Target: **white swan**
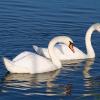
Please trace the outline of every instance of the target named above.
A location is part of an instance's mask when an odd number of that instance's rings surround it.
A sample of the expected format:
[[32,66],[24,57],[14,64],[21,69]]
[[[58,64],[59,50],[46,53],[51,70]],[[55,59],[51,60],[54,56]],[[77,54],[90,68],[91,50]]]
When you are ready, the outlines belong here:
[[[72,53],[68,46],[67,46],[64,44],[57,44],[54,49],[55,49],[55,52],[58,58],[63,61],[64,60],[72,60],[79,59],[94,58],[95,57],[95,53],[91,43],[91,37],[92,33],[96,30],[96,31],[100,32],[100,23],[95,23],[97,24],[94,24],[87,30],[85,40],[87,52],[87,54],[84,53],[76,47],[74,45],[73,49],[74,47],[74,53]],[[46,48],[42,48],[35,45],[33,45],[34,50],[40,55],[41,55],[47,58],[50,58],[48,51],[48,49]]]
[[[73,40],[72,42],[71,38],[63,36],[58,36],[51,40],[48,46],[49,53],[52,61],[49,60],[44,57],[41,56],[34,53],[30,52],[27,51],[23,52],[13,59],[12,61],[4,57],[4,59],[3,57],[4,63],[8,71],[12,73],[29,73],[33,74],[38,73],[42,73],[56,70],[62,67],[62,65],[60,61],[56,56],[53,49],[54,49],[55,44],[58,43],[65,43],[68,47],[71,41],[73,44]],[[70,48],[73,52],[73,48],[70,47]]]

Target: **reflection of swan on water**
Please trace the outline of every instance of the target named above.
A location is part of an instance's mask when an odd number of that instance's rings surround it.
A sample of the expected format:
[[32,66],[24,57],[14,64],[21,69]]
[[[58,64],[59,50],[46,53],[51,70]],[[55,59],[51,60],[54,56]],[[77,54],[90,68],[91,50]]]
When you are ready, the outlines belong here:
[[68,84],[67,83],[69,83],[66,78],[65,81],[66,79],[66,84],[65,85],[60,84],[57,82],[55,81],[57,81],[57,77],[59,74],[61,70],[57,70],[55,71],[46,73],[36,74],[7,74],[7,76],[6,76],[4,81],[2,82],[4,82],[4,86],[5,88],[1,90],[8,92],[13,90],[16,89],[16,91],[21,93],[21,95],[45,95],[49,96],[60,95],[70,95],[71,93],[71,86]]
[[84,81],[84,85],[86,89],[85,94],[84,92],[83,96],[90,96],[95,95],[96,97],[95,92],[95,82],[91,75],[90,74],[90,70],[93,68],[91,68],[94,63],[94,59],[88,59],[86,62],[86,63],[83,70]]
[[74,60],[70,60],[62,61],[63,66],[67,66],[65,67],[69,66],[67,67],[72,66],[80,66],[81,65],[83,61],[86,61],[83,59],[78,59]]
[[48,46],[49,53],[52,61],[50,61],[50,60],[46,58],[36,54],[37,53],[27,52],[23,52],[13,59],[12,61],[6,58],[4,58],[4,63],[8,71],[12,73],[31,73],[29,74],[42,73],[52,71],[62,68],[62,66],[61,62],[54,52],[54,46],[58,43],[64,43],[72,50],[72,54],[74,50],[73,49],[73,45],[72,47],[73,41],[72,42],[71,38],[64,36],[58,36],[54,38],[50,41],[50,42]]
[[[83,53],[81,50],[74,46],[74,53],[72,53],[70,49],[64,44],[60,44],[56,45],[55,49],[55,53],[56,53],[59,59],[63,61],[64,60],[68,60],[79,59],[94,58],[95,57],[95,53],[91,43],[91,36],[94,31],[96,31],[100,32],[100,23],[95,23],[97,24],[93,24],[87,31],[86,34],[85,41],[87,52],[87,54]],[[35,45],[33,47],[34,49],[38,54],[48,58],[50,58],[50,56],[48,52],[48,49],[46,48],[42,48]]]
[[94,59],[87,59],[86,63],[84,67],[83,72],[84,78],[90,78],[91,76],[89,73],[90,70],[92,65],[94,64]]
[[49,83],[53,81],[53,79],[54,81],[57,75],[58,75],[60,70],[55,70],[57,71],[48,72],[48,73],[34,74],[8,74],[5,78],[4,82],[5,82],[7,86],[14,88],[25,89],[33,87],[33,88],[36,87],[42,86],[41,83],[44,82],[48,83],[48,87],[49,85]]

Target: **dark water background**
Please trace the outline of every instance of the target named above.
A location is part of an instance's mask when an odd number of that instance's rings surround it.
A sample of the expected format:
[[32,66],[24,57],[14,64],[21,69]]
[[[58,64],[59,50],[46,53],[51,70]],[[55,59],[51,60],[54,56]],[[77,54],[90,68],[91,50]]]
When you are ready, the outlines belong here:
[[[26,50],[28,51],[32,51],[33,53],[32,45],[35,44],[39,46],[46,47],[47,47],[49,40],[55,36],[62,35],[66,35],[71,37],[75,43],[75,45],[81,49],[86,53],[84,40],[85,38],[85,33],[89,26],[93,24],[93,23],[100,22],[100,0],[0,0],[0,57],[0,100],[23,100],[21,99],[28,100],[54,100],[52,99],[59,100],[100,100],[100,44],[100,36],[97,32],[93,32],[96,34],[93,34],[92,39],[92,43],[96,53],[96,57],[93,62],[93,60],[87,60],[77,65],[72,65],[68,67],[64,67],[60,70],[48,73],[42,74],[33,75],[25,74],[6,74],[7,72],[3,63],[2,58],[4,56],[8,57],[11,59],[13,58],[21,52]],[[64,87],[68,84],[72,84],[71,91],[71,92],[65,95],[65,91]]]

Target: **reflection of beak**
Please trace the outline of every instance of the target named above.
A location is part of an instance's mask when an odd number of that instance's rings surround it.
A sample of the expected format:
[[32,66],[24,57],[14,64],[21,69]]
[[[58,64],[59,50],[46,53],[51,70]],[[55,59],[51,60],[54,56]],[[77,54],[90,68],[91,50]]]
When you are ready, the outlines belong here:
[[73,53],[75,53],[74,48],[73,49],[74,45],[72,42],[70,42],[69,47]]

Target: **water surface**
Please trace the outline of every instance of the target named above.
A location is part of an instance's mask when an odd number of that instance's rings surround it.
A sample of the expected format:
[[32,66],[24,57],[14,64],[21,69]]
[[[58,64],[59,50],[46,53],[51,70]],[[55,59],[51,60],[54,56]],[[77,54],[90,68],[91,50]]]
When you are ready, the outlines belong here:
[[[83,50],[82,51],[86,52],[85,43],[84,41],[85,37],[85,33],[89,26],[93,24],[93,23],[100,22],[100,1],[98,0],[97,1],[93,0],[0,0],[0,57],[1,55],[0,62],[1,66],[0,67],[0,100],[23,99],[27,100],[27,99],[31,100],[35,99],[46,100],[52,99],[61,100],[66,100],[66,98],[71,100],[100,100],[100,65],[99,67],[100,59],[100,52],[99,54],[100,49],[99,44],[100,44],[99,33],[98,35],[95,31],[92,37],[92,43],[96,53],[96,57],[97,58],[93,59],[86,60],[78,64],[73,64],[69,66],[66,66],[59,70],[52,72],[41,74],[29,75],[31,74],[11,74],[7,73],[7,71],[3,63],[2,58],[4,56],[8,57],[11,59],[13,58],[21,52],[24,51],[30,51],[34,52],[31,45],[35,44],[39,46],[46,47],[47,47],[49,41],[54,37],[60,35],[66,35],[70,36],[73,40],[76,46]],[[71,86],[71,90],[67,95],[64,88],[70,84]]]

